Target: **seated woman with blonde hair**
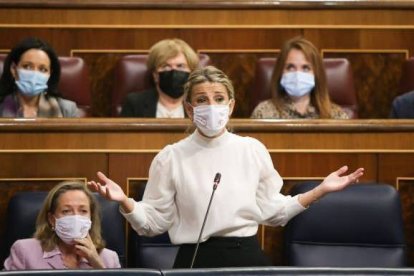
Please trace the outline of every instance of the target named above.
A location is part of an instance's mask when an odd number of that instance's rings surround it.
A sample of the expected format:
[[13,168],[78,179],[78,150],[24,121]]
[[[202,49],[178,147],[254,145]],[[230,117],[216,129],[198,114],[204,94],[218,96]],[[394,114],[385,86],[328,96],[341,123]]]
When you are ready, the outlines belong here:
[[[258,224],[269,226],[285,225],[291,218],[302,212],[314,202],[329,193],[341,190],[357,181],[365,173],[362,167],[347,175],[348,166],[344,166],[328,175],[319,186],[308,192],[292,197],[281,193],[283,180],[274,167],[270,154],[261,142],[251,137],[244,137],[231,133],[227,129],[227,125],[235,106],[235,92],[231,80],[220,69],[210,66],[193,70],[184,88],[186,112],[196,129],[192,134],[176,143],[167,146],[156,155],[150,167],[148,180],[142,201],[138,202],[127,196],[120,186],[102,173],[98,171],[98,181],[91,181],[87,184],[108,199],[119,203],[121,212],[139,235],[152,236],[168,231],[172,243],[180,246],[175,260],[174,268],[255,267],[273,265],[263,251],[257,239]],[[217,188],[217,193],[206,222],[206,203],[212,200],[211,194]],[[220,189],[217,187],[221,179]]]
[[303,118],[316,119],[320,118],[343,119],[349,119],[348,115],[337,105],[331,102],[328,91],[325,71],[323,65],[323,61],[316,47],[309,41],[300,37],[295,37],[285,43],[277,59],[271,80],[271,89],[272,99],[267,100],[260,103],[256,106],[250,118],[265,119],[298,119]]
[[117,253],[111,250],[105,248],[105,243],[101,235],[101,223],[99,213],[99,207],[96,200],[83,182],[69,181],[60,183],[49,192],[38,215],[36,223],[36,230],[33,238],[17,240],[13,245],[10,251],[10,256],[6,259],[4,264],[5,270],[53,269],[75,269],[79,268],[83,269],[98,268],[120,268],[120,263]]

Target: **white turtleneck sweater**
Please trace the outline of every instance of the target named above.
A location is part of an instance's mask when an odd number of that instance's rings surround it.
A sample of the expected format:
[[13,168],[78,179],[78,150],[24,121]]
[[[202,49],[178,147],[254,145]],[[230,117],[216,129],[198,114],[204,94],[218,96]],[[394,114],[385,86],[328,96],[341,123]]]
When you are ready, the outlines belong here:
[[305,209],[298,201],[297,197],[283,196],[280,192],[283,182],[278,172],[274,169],[270,155],[264,145],[254,138],[240,136],[227,132],[214,139],[207,139],[195,131],[192,135],[172,145],[167,145],[154,159],[149,170],[149,178],[142,201],[135,202],[133,212],[126,214],[120,211],[130,223],[134,230],[141,235],[152,236],[168,231],[173,244],[196,243],[213,189],[213,181],[217,172],[221,173],[221,181],[215,192],[202,237],[202,242],[213,236],[243,237],[255,235],[259,224],[272,225],[284,225],[293,217]]

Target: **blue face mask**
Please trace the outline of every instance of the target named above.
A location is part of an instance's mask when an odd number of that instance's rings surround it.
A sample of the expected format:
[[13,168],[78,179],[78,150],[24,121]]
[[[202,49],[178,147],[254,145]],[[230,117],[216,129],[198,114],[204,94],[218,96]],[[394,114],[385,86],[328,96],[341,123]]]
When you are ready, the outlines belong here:
[[31,97],[37,96],[48,88],[47,81],[48,83],[49,75],[47,74],[41,73],[33,70],[17,69],[18,78],[15,82],[18,88],[19,92],[26,96]]
[[313,74],[297,71],[293,72],[284,73],[281,80],[280,84],[290,96],[297,97],[301,97],[311,92],[315,85],[315,79]]

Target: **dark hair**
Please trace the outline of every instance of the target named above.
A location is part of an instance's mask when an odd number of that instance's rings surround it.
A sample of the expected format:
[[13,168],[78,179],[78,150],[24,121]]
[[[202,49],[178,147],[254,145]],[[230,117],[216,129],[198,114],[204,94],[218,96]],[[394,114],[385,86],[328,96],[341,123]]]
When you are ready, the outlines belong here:
[[12,49],[8,55],[5,60],[3,69],[3,73],[0,79],[0,101],[4,100],[4,97],[16,91],[17,89],[14,78],[10,70],[12,64],[18,64],[20,60],[22,55],[27,51],[31,49],[38,49],[44,51],[48,56],[50,60],[51,68],[51,73],[48,82],[47,96],[52,96],[59,97],[61,96],[57,89],[61,73],[59,60],[55,52],[50,45],[38,38],[31,37],[25,39],[19,43]]

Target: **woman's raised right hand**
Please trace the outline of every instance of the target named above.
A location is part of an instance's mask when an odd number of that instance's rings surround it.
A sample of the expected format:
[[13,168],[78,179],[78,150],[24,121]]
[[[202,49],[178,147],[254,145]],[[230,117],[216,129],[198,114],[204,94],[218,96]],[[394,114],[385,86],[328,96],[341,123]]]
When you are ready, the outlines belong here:
[[121,187],[116,183],[110,179],[104,174],[102,172],[98,172],[97,174],[99,181],[99,182],[92,181],[88,181],[87,183],[89,187],[93,190],[97,192],[106,198],[113,201],[122,202],[128,199]]

